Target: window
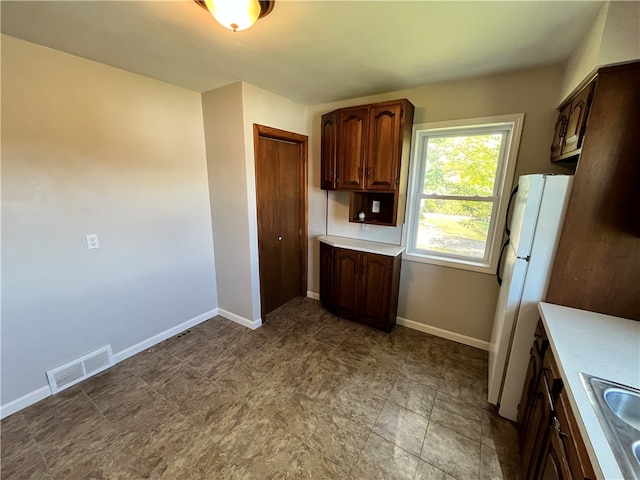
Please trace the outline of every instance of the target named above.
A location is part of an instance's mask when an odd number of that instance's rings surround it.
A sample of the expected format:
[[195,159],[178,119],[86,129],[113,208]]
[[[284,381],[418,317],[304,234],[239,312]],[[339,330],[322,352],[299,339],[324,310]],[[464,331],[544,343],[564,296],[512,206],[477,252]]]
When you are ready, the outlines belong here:
[[412,165],[408,203],[409,209],[405,259],[486,272],[494,271],[504,225],[504,215],[511,187],[524,115],[518,114],[434,124],[414,125]]

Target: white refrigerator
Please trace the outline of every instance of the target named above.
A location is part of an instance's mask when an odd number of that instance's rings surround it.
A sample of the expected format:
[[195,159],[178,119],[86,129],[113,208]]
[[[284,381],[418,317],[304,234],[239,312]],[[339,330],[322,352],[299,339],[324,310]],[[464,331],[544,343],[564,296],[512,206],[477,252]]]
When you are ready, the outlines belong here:
[[511,198],[507,214],[506,230],[508,237],[502,248],[496,277],[501,285],[496,308],[489,351],[488,386],[488,401],[499,406],[499,415],[515,421],[517,417],[517,409],[521,396],[538,317],[537,303],[546,297],[550,275],[570,193],[573,177],[568,175],[537,174],[521,176]]

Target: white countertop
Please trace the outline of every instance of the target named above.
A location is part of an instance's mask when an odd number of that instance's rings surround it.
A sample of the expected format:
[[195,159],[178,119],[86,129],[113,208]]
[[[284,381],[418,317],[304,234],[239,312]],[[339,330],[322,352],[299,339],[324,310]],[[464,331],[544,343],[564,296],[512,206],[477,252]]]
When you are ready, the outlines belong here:
[[640,389],[640,322],[561,306],[540,302],[539,309],[551,347],[567,391],[569,400],[595,471],[598,478],[620,480],[623,476],[579,376],[581,372]]
[[322,235],[317,237],[319,241],[326,243],[335,247],[348,249],[365,252],[395,257],[404,251],[404,247],[400,245],[369,241],[345,237],[326,235]]

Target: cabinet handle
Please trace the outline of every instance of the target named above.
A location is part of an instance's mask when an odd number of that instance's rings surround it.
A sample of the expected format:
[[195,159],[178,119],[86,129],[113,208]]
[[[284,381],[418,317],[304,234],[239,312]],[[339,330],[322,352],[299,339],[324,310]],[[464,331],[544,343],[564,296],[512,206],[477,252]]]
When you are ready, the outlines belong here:
[[560,423],[557,417],[554,417],[553,421],[554,427],[557,432],[561,438],[567,438],[570,436],[562,431],[561,428]]
[[366,170],[366,177],[368,180],[371,176],[371,167],[368,167]]
[[563,122],[561,129],[560,136],[562,138],[564,138],[566,135],[568,127],[568,119],[564,119]]

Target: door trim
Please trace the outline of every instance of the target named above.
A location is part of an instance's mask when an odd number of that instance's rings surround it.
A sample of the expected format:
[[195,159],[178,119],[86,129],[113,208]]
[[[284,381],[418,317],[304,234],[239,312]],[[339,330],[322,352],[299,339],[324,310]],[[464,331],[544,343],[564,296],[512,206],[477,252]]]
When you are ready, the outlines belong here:
[[[307,221],[308,210],[307,179],[308,153],[308,136],[253,123],[254,154],[256,182],[256,208],[260,200],[259,182],[258,179],[260,174],[259,155],[259,137],[285,141],[297,144],[299,149],[299,166],[300,176],[299,191],[301,200],[299,212],[300,218],[300,266],[301,278],[299,294],[306,297],[307,287],[308,239],[307,234],[308,230]],[[262,279],[259,266],[261,318],[264,320],[264,304],[262,292]],[[258,224],[258,244],[260,244],[259,236],[260,228]],[[260,248],[258,251],[258,260],[260,266]]]

